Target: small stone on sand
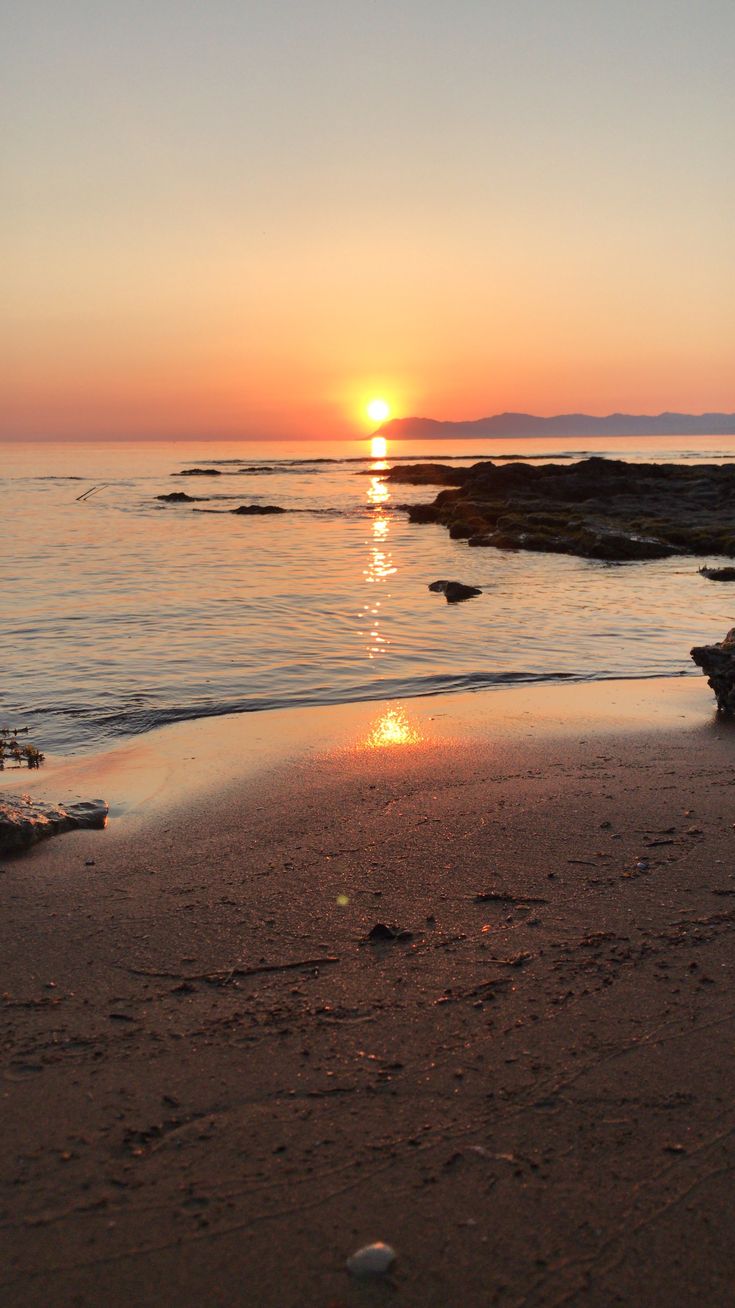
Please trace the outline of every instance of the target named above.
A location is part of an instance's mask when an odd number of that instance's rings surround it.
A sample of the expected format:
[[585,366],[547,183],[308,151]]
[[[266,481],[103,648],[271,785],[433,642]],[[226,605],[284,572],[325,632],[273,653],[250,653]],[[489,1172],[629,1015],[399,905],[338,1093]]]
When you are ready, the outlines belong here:
[[354,1253],[347,1261],[347,1269],[353,1276],[375,1276],[384,1275],[389,1271],[396,1259],[396,1253],[390,1246],[383,1242],[377,1242],[370,1245],[365,1246]]

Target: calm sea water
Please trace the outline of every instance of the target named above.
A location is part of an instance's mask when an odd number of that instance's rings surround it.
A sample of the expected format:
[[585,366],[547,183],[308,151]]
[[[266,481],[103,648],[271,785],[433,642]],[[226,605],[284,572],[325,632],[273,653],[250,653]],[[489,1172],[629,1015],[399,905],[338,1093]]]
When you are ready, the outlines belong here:
[[[410,526],[398,504],[434,498],[435,488],[388,487],[380,480],[381,463],[368,457],[369,443],[194,442],[0,445],[4,539],[0,596],[3,642],[0,724],[28,725],[38,746],[56,751],[88,748],[174,720],[229,712],[445,692],[534,680],[644,677],[695,672],[687,657],[690,645],[720,638],[734,622],[735,591],[700,578],[694,558],[611,565],[560,556],[470,549],[437,526]],[[735,437],[584,441],[585,451],[637,459],[716,461],[735,457]],[[577,440],[479,441],[451,447],[401,442],[388,457],[454,457],[459,463],[502,452],[549,455],[583,453]],[[481,598],[452,607],[426,586],[442,576],[483,586]],[[298,512],[263,518],[234,517],[225,511],[242,504],[273,503]],[[163,504],[155,497],[175,489],[210,498],[200,505]],[[217,468],[220,477],[180,477],[171,475],[191,466]]]

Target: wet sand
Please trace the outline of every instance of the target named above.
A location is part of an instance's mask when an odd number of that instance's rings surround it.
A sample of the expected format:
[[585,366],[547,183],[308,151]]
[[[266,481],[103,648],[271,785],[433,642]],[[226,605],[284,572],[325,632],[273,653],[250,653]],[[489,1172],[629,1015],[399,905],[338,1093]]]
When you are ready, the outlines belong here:
[[[3,960],[2,1301],[8,1305],[251,1305],[255,1308],[350,1308],[354,1305],[668,1305],[731,1304],[735,1259],[731,1235],[735,1127],[731,974],[735,920],[735,733],[715,721],[705,682],[692,679],[509,690],[404,703],[405,721],[374,704],[227,719],[165,729],[99,759],[54,761],[25,787],[61,798],[104,794],[114,815],[107,832],[72,832],[0,865],[0,956]],[[344,1261],[361,1243],[388,1240],[399,1252],[394,1276],[387,1283],[360,1285],[347,1278]],[[412,933],[401,940],[365,941],[377,922]]]

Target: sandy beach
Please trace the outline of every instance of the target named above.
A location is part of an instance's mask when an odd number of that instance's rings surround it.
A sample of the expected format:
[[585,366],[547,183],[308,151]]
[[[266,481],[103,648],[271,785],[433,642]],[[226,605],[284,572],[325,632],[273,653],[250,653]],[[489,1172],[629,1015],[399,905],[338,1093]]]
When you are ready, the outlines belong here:
[[[715,718],[703,678],[504,690],[404,702],[402,715],[379,703],[247,715],[167,727],[101,756],[56,761],[12,783],[54,798],[105,796],[112,812],[107,831],[67,834],[0,864],[3,1016],[2,1299],[6,1305],[247,1305],[251,1308],[351,1308],[355,1305],[647,1306],[730,1305],[735,1258],[731,1237],[734,1150],[732,939],[735,922],[735,733]],[[399,1254],[392,1277],[365,1285],[347,1276],[346,1257],[373,1239],[388,1241]]]

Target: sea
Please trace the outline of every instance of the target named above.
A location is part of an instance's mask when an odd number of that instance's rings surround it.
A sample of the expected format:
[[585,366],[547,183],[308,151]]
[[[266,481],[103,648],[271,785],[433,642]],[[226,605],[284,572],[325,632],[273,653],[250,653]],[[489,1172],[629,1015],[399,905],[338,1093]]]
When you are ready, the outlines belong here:
[[[639,461],[710,463],[735,459],[735,437],[588,439],[394,442],[382,458],[370,441],[200,441],[7,442],[0,445],[0,478],[4,526],[0,594],[2,641],[1,725],[26,728],[38,748],[57,753],[84,753],[173,721],[223,714],[474,691],[525,683],[700,675],[689,660],[690,646],[720,639],[735,622],[735,589],[700,577],[701,557],[612,564],[556,555],[470,548],[437,525],[410,525],[402,504],[432,500],[439,489],[386,483],[383,474],[393,461],[450,461],[457,466],[505,456],[564,462],[593,454]],[[456,579],[483,588],[480,597],[454,606],[428,588],[436,579]],[[239,505],[277,505],[289,512],[259,517],[231,514]],[[199,502],[174,504],[159,497],[182,490]],[[214,470],[208,475],[180,475],[193,467]]]

